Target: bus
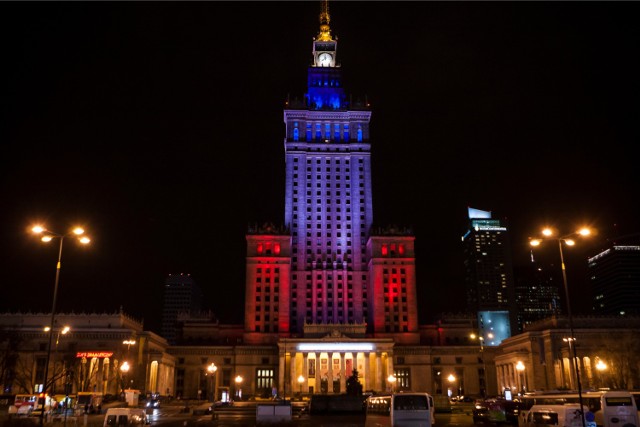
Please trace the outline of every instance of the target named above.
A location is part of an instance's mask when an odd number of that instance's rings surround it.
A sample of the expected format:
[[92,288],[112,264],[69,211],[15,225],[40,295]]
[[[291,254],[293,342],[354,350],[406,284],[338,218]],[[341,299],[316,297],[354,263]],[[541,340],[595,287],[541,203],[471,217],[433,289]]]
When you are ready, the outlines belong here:
[[[615,391],[611,390],[593,391],[589,390],[581,393],[583,405],[588,408],[588,412],[585,416],[585,427],[639,427],[639,415],[636,400],[629,391]],[[528,412],[533,405],[563,405],[569,403],[580,403],[580,395],[575,391],[556,391],[554,392],[539,392],[527,393],[520,397],[520,414],[518,418],[518,427],[525,427]]]
[[434,402],[432,396],[427,393],[421,392],[401,392],[397,393],[374,395],[367,398],[365,412],[366,412],[365,427],[380,427],[384,426],[395,427],[431,427],[435,424],[434,411]]

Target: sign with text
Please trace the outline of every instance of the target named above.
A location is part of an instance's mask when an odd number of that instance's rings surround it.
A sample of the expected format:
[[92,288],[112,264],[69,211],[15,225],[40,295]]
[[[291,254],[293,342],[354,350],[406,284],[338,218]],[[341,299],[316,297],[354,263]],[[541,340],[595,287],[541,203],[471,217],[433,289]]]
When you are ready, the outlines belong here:
[[87,351],[85,352],[77,352],[76,357],[77,358],[107,358],[111,357],[114,353],[113,352],[99,351]]

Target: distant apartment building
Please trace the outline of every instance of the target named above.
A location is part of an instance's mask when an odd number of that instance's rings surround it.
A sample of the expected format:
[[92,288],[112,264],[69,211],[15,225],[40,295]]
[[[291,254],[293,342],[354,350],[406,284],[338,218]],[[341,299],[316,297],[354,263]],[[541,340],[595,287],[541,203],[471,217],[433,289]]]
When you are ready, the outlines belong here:
[[535,322],[561,313],[562,290],[562,283],[556,271],[552,268],[543,266],[533,261],[525,266],[514,267],[515,289],[517,313],[517,334],[526,330],[527,326]]
[[491,212],[468,207],[469,228],[462,238],[463,246],[467,303],[469,311],[477,314],[479,333],[487,346],[499,345],[502,339],[509,337],[516,328],[516,306],[511,253],[509,237],[507,227],[500,220],[492,218]]
[[189,274],[172,274],[167,277],[165,281],[163,296],[162,318],[161,329],[162,336],[171,344],[176,344],[177,333],[178,315],[186,313],[190,313],[194,314],[200,312],[202,305],[203,295],[201,289]]
[[610,247],[588,259],[588,273],[592,288],[593,300],[593,311],[597,314],[617,315],[621,316],[630,315],[640,315],[640,245],[622,244],[612,244]]

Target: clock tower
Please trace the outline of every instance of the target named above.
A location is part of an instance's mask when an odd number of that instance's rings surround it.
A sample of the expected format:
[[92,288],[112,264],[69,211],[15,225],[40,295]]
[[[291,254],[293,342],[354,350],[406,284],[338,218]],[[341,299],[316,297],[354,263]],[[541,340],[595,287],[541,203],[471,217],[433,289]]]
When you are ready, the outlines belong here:
[[322,5],[321,12],[319,16],[320,24],[319,34],[313,39],[313,63],[308,69],[308,80],[307,84],[308,88],[307,99],[307,104],[314,109],[321,110],[332,110],[347,109],[346,97],[343,89],[342,74],[340,65],[336,62],[337,40],[332,37],[329,24],[330,20],[327,0],[323,0]]
[[320,15],[320,29],[318,35],[314,40],[313,48],[314,67],[336,67],[336,56],[337,40],[334,40],[331,35],[330,25],[330,18],[328,10],[328,1],[326,0],[322,2],[322,9]]

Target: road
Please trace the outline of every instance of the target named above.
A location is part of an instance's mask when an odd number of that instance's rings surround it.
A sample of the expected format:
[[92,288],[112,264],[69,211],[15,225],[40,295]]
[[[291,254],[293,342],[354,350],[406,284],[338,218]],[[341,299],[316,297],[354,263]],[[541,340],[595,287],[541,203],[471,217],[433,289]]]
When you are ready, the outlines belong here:
[[[151,422],[151,426],[174,427],[255,427],[255,417],[244,415],[226,415],[214,421],[211,415],[195,415],[181,412],[181,408],[177,406],[166,406],[154,410],[149,415]],[[270,423],[269,426],[274,427],[287,426],[294,427],[363,427],[365,422],[364,415],[310,415],[306,414],[299,417],[295,416],[291,423]],[[470,411],[455,411],[451,413],[436,413],[436,427],[474,427]],[[86,423],[86,427],[102,427],[104,415],[88,415]],[[67,427],[85,427],[84,417],[79,417],[77,424],[73,423],[67,423]]]

